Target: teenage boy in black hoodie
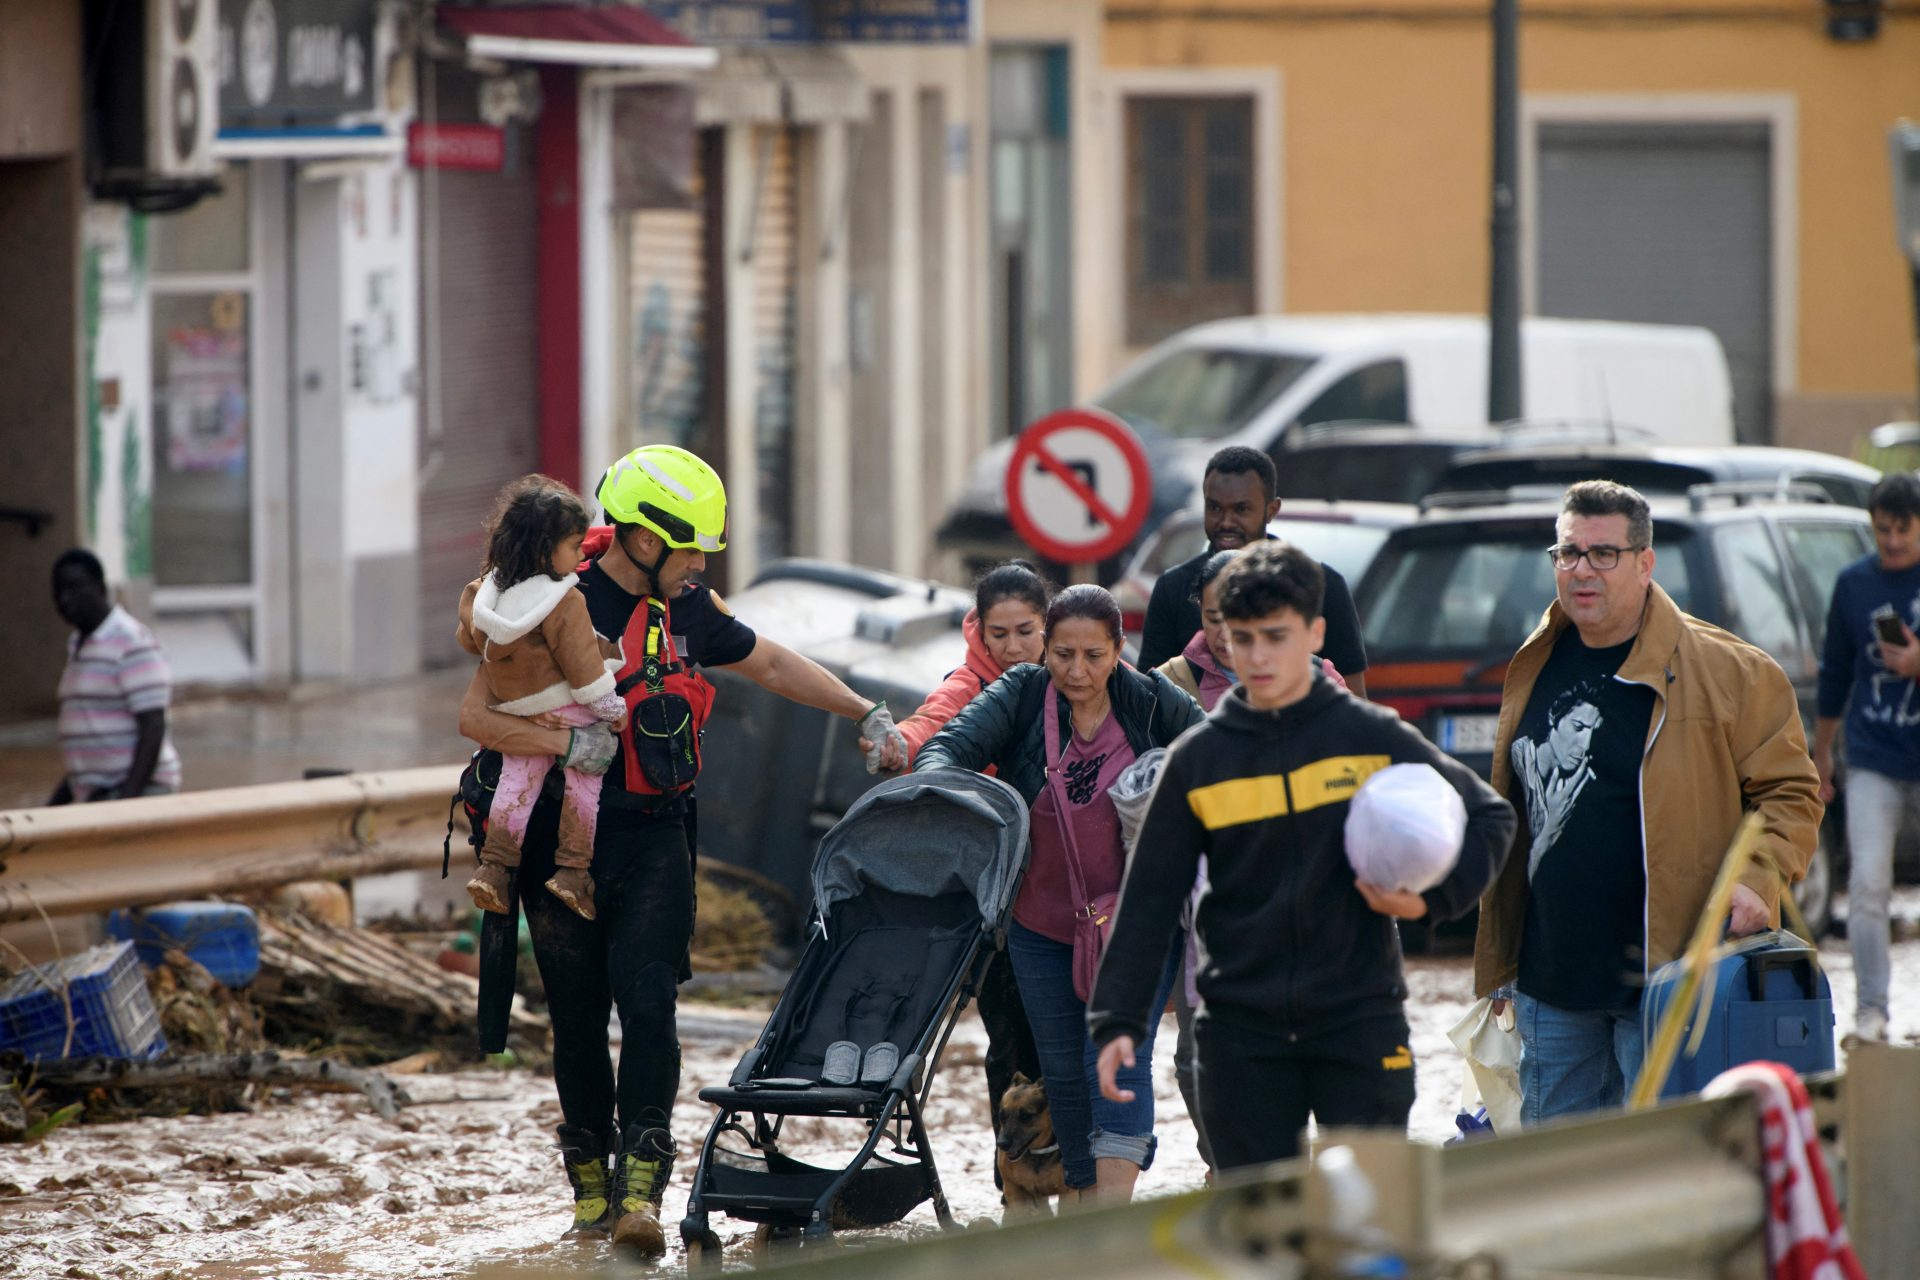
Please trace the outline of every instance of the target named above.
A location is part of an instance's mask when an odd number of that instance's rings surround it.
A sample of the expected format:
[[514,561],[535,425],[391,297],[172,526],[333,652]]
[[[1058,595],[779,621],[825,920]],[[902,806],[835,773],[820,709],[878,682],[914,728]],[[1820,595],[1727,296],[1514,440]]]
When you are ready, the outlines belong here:
[[[1337,689],[1310,661],[1323,636],[1323,576],[1319,564],[1290,543],[1270,542],[1248,549],[1222,574],[1220,594],[1241,683],[1170,749],[1127,870],[1113,932],[1087,1013],[1104,1094],[1125,1101],[1115,1077],[1146,1032],[1155,982],[1203,853],[1210,861],[1197,916],[1202,1004],[1195,1027],[1201,1117],[1223,1170],[1294,1157],[1310,1112],[1323,1124],[1405,1128],[1416,1093],[1396,918],[1448,920],[1471,908],[1500,870],[1516,828],[1514,811],[1494,790],[1387,710]],[[1458,864],[1439,885],[1419,895],[1359,884],[1345,854],[1344,827],[1350,799],[1369,775],[1393,763],[1429,763],[1461,794],[1469,817]]]

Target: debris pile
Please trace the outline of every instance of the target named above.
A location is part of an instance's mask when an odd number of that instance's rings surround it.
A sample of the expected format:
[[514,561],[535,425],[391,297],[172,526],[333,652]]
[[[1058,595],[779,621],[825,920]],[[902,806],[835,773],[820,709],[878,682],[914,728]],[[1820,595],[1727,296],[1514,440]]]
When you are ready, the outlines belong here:
[[[267,1035],[277,1043],[303,1045],[355,1063],[379,1062],[436,1047],[472,1055],[477,988],[474,978],[444,968],[381,932],[290,915],[260,918],[261,971],[252,993],[265,1014]],[[509,1035],[522,1059],[545,1044],[546,1022],[516,1005],[509,1024]]]

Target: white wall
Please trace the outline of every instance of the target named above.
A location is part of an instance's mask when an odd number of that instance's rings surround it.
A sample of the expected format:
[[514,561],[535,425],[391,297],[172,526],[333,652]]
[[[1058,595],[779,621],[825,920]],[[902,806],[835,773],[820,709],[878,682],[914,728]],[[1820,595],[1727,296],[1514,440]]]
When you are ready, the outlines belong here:
[[85,517],[81,526],[85,543],[101,558],[111,584],[123,589],[131,582],[134,596],[143,598],[151,580],[151,532],[147,514],[152,495],[151,417],[151,332],[143,229],[123,204],[94,204],[83,214],[83,247],[98,294],[85,300],[93,328],[90,364],[83,372],[97,396],[117,396],[117,408],[108,408],[92,397],[87,403],[95,408],[90,421],[84,421],[82,492]]

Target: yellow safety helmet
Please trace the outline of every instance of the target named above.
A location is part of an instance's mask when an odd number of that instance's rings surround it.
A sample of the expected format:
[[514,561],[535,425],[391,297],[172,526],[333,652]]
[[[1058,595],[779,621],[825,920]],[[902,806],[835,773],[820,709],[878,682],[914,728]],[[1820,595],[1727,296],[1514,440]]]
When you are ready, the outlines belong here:
[[596,497],[610,519],[618,523],[642,525],[657,533],[670,548],[696,548],[709,554],[725,549],[726,501],[723,483],[717,473],[697,455],[675,446],[658,444],[639,447],[615,463],[603,476]]

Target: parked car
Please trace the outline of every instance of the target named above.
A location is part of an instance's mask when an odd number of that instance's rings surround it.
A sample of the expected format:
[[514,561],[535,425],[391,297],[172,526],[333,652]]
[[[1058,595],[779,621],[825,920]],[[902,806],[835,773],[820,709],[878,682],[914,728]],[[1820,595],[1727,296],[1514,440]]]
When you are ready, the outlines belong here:
[[[1288,500],[1267,528],[1270,535],[1295,542],[1341,574],[1350,584],[1358,582],[1390,532],[1416,518],[1417,508],[1409,504],[1332,501]],[[1188,510],[1168,520],[1144,543],[1112,590],[1121,610],[1129,641],[1137,647],[1154,584],[1161,574],[1206,550],[1207,542],[1201,512]]]
[[[1148,529],[1194,502],[1207,457],[1222,445],[1241,444],[1277,454],[1299,428],[1330,422],[1368,422],[1437,430],[1482,419],[1486,413],[1487,329],[1484,317],[1464,315],[1292,315],[1248,317],[1207,323],[1177,334],[1144,354],[1091,402],[1125,420],[1143,437],[1154,478]],[[1627,423],[1670,443],[1732,444],[1732,392],[1724,353],[1714,335],[1703,328],[1530,318],[1521,327],[1525,396],[1522,413],[1528,420]],[[1009,438],[983,452],[937,533],[939,544],[973,567],[1027,553],[1007,520],[1003,480],[1014,442]],[[1102,569],[1102,581],[1110,581],[1125,561],[1119,558]]]
[[[703,796],[719,798],[699,808],[698,854],[744,869],[771,888],[771,906],[791,935],[803,926],[811,893],[808,876],[818,839],[875,781],[855,747],[856,731],[848,720],[790,702],[723,668],[707,673],[718,691],[708,730],[726,749],[706,751],[700,788]],[[746,588],[727,597],[731,610],[755,630],[823,664],[866,698],[886,700],[896,716],[904,719],[965,657],[961,622],[973,603],[970,594],[942,585],[849,565],[793,558],[767,564]]]
[[[1355,593],[1369,655],[1368,692],[1484,776],[1489,776],[1502,685],[1508,663],[1555,595],[1554,575],[1545,550],[1554,540],[1558,491],[1522,490],[1506,495],[1464,496],[1434,503],[1420,519],[1391,533]],[[1872,549],[1871,527],[1865,511],[1827,501],[1819,491],[1795,486],[1781,500],[1757,498],[1743,486],[1702,485],[1682,497],[1653,497],[1655,578],[1685,612],[1726,628],[1774,656],[1794,685],[1810,738],[1816,713],[1817,664],[1832,585],[1842,569]],[[1844,863],[1844,824],[1830,807],[1815,862],[1795,892],[1811,924],[1823,931],[1829,920],[1834,877]]]
[[1732,446],[1709,449],[1636,442],[1602,444],[1554,443],[1483,450],[1460,454],[1441,474],[1430,492],[1441,494],[1505,490],[1528,485],[1564,486],[1581,480],[1605,478],[1633,486],[1644,494],[1683,494],[1700,484],[1741,484],[1763,490],[1770,486],[1809,484],[1823,491],[1834,503],[1865,509],[1868,494],[1882,472],[1861,463],[1818,451],[1760,446]]
[[1286,443],[1272,453],[1282,499],[1327,499],[1412,504],[1433,490],[1449,467],[1459,458],[1502,446],[1504,432],[1492,427],[1427,428],[1404,425],[1328,423],[1289,432]]

